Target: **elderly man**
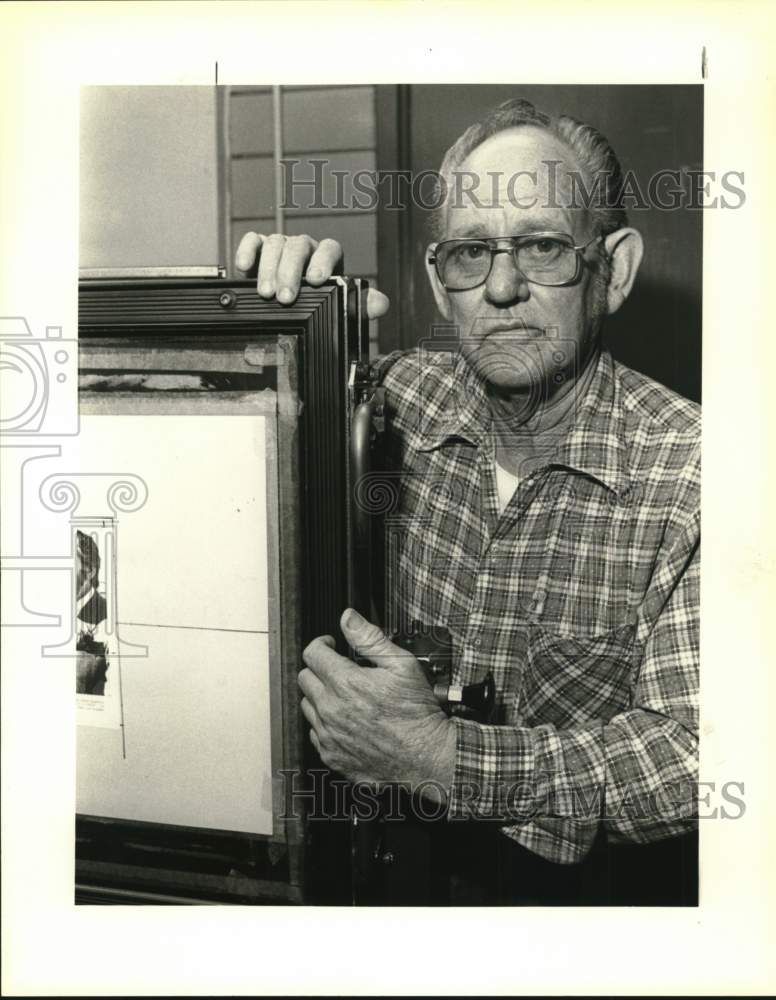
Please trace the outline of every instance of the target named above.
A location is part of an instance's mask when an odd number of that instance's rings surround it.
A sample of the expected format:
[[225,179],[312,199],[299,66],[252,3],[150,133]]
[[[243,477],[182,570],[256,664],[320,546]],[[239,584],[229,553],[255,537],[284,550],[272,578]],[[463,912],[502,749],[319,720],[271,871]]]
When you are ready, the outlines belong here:
[[[311,642],[299,680],[311,739],[325,763],[355,781],[419,783],[446,804],[449,827],[456,819],[484,820],[475,865],[491,869],[481,902],[582,902],[555,873],[573,871],[600,841],[644,845],[693,830],[697,753],[699,554],[699,408],[659,384],[615,362],[601,344],[602,321],[621,306],[631,291],[642,256],[642,239],[621,208],[621,170],[608,142],[591,126],[540,113],[524,101],[509,101],[467,130],[449,151],[440,171],[443,195],[425,265],[440,312],[460,332],[455,351],[391,355],[376,365],[384,387],[391,452],[402,473],[402,540],[396,584],[402,619],[446,627],[453,637],[455,683],[469,684],[492,672],[497,692],[496,714],[489,724],[443,713],[416,660],[349,609],[340,623],[348,642],[379,668],[364,671],[336,653],[330,636]],[[258,293],[286,303],[294,301],[302,275],[314,285],[331,276],[343,253],[335,241],[247,234],[237,251],[237,267],[247,271],[259,256]],[[388,301],[376,291],[369,298],[370,316],[383,315]],[[484,182],[468,198],[456,179],[464,176]]]

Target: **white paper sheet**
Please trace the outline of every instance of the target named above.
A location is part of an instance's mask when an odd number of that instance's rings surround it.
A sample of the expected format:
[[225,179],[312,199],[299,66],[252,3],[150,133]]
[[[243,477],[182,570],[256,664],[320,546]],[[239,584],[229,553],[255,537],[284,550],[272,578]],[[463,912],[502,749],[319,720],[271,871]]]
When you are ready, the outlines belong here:
[[94,473],[129,473],[142,477],[148,487],[148,499],[142,508],[120,517],[117,545],[119,621],[141,624],[190,626],[253,631],[267,629],[265,428],[262,416],[184,415],[83,415],[77,444],[78,468]]
[[149,657],[129,659],[122,664],[125,758],[120,731],[87,727],[78,728],[77,811],[82,814],[263,834],[272,833],[268,636],[187,629],[134,627],[127,629],[127,639],[148,645]]
[[[269,682],[266,417],[257,415],[83,415],[77,450],[77,468],[96,476],[111,474],[141,476],[148,496],[141,508],[115,516],[115,559],[103,558],[103,585],[110,598],[112,571],[115,576],[117,634],[108,642],[110,664],[104,698],[78,695],[77,811],[83,814],[265,834],[272,833],[270,686]],[[121,708],[121,727],[110,730],[110,707]]]

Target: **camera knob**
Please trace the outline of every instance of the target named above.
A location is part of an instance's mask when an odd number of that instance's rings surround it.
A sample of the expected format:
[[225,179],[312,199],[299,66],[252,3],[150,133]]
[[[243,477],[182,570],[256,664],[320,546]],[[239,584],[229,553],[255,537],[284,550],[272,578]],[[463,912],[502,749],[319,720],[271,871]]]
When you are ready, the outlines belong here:
[[490,721],[495,706],[496,696],[495,681],[490,671],[481,682],[463,686],[439,683],[434,686],[434,694],[443,706],[450,712],[458,714],[471,716],[482,722]]

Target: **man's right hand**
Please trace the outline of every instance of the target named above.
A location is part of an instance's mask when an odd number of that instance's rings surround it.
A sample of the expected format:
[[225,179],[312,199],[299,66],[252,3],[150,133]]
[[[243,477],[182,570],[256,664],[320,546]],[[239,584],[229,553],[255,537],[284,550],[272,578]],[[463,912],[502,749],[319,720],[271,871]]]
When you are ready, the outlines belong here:
[[[243,236],[236,253],[235,263],[238,270],[247,273],[253,268],[258,257],[257,291],[260,296],[267,299],[276,298],[282,305],[290,305],[296,300],[303,277],[310,285],[317,286],[322,284],[336,272],[343,259],[342,245],[332,239],[324,239],[319,242],[307,235],[289,236],[278,234],[264,235],[250,232]],[[370,319],[376,319],[388,312],[389,302],[387,296],[375,289],[370,288],[367,297],[367,314]]]

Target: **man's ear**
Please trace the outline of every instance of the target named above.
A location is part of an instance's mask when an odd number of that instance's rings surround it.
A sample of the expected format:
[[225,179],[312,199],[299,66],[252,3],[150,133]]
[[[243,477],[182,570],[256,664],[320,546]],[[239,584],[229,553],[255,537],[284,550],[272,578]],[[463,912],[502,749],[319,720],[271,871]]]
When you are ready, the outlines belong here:
[[437,244],[431,242],[426,249],[425,258],[425,264],[427,273],[432,289],[438,309],[443,318],[449,322],[452,318],[452,312],[448,293],[440,281],[435,269],[435,265],[428,260],[432,256]]
[[611,272],[607,290],[607,311],[611,315],[620,308],[629,295],[636,277],[644,252],[643,240],[640,233],[632,228],[622,228],[610,234],[604,241],[604,247],[610,259]]

